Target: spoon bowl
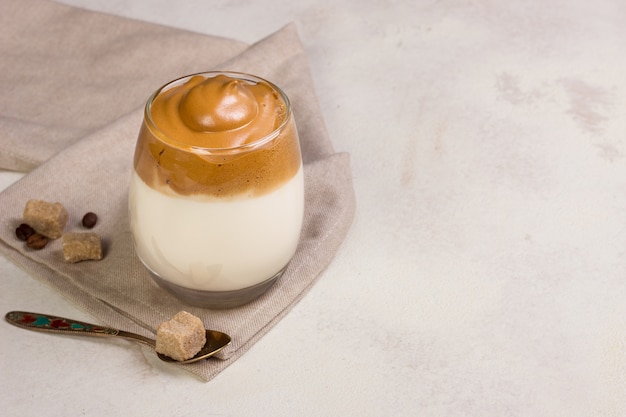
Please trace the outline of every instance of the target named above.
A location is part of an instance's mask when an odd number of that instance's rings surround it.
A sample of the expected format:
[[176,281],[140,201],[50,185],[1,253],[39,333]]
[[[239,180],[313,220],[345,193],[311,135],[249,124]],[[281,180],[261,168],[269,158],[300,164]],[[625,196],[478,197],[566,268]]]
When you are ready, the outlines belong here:
[[[18,327],[31,330],[66,334],[82,336],[111,337],[119,337],[139,342],[154,348],[156,347],[156,341],[152,339],[133,333],[117,329],[46,314],[18,311],[12,311],[5,314],[5,319],[10,323]],[[196,362],[211,357],[226,347],[231,341],[230,336],[225,333],[214,330],[206,330],[206,343],[198,353],[193,357],[183,361],[179,361],[157,352],[157,355],[160,359],[166,362],[183,364]]]

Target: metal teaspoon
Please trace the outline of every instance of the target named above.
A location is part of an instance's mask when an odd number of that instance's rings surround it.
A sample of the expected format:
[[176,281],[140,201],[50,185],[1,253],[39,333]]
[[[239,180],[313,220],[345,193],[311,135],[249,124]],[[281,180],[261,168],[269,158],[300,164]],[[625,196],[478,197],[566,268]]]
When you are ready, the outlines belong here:
[[[40,331],[61,333],[82,336],[113,337],[119,337],[139,342],[154,348],[156,347],[156,341],[152,339],[133,333],[108,327],[78,321],[61,317],[38,313],[18,311],[12,311],[5,314],[5,319],[10,323],[21,328]],[[162,360],[166,362],[185,363],[191,363],[205,359],[217,353],[227,346],[231,341],[230,335],[214,330],[206,330],[206,343],[202,348],[194,357],[184,361],[178,361],[167,356],[157,352],[157,356]]]

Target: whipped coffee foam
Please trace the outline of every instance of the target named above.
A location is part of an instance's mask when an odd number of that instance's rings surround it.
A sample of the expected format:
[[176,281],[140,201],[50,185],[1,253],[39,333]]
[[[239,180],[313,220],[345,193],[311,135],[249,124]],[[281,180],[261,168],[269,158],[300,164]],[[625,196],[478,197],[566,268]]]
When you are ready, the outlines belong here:
[[217,196],[230,196],[245,192],[256,195],[272,191],[294,176],[300,168],[301,158],[297,133],[286,97],[282,96],[271,84],[263,81],[244,81],[221,75],[216,77],[193,76],[158,91],[155,97],[148,103],[135,154],[134,166],[137,172],[147,184],[153,187],[165,185],[180,195],[203,194]]

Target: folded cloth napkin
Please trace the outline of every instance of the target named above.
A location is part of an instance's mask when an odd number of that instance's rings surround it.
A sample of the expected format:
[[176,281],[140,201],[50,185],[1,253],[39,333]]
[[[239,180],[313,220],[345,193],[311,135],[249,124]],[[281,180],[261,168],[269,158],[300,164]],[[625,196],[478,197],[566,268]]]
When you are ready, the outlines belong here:
[[[333,151],[316,97],[305,54],[293,23],[250,46],[231,40],[207,36],[83,10],[41,0],[2,0],[4,29],[0,49],[3,56],[0,71],[1,110],[0,167],[32,171],[0,194],[0,250],[9,258],[105,324],[153,337],[158,324],[184,309],[200,317],[206,326],[229,333],[234,341],[213,360],[182,366],[207,382],[244,353],[291,309],[314,283],[332,259],[349,229],[356,208],[348,154]],[[251,73],[278,83],[290,97],[301,140],[305,177],[305,217],[299,249],[284,274],[266,294],[245,306],[226,310],[211,310],[188,306],[157,286],[134,254],[127,212],[127,191],[136,137],[142,119],[143,105],[151,91],[175,77],[207,70],[231,70]],[[63,262],[60,239],[52,241],[41,251],[30,250],[14,236],[26,202],[30,198],[62,203],[71,214],[66,232],[83,230],[79,224],[84,212],[97,212],[100,221],[93,230],[102,236],[105,254],[102,260],[71,264]]]

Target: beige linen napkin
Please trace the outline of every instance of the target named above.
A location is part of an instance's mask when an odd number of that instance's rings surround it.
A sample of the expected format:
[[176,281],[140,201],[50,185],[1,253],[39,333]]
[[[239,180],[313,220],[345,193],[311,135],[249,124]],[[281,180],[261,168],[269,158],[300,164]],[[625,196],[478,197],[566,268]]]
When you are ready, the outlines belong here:
[[[7,169],[27,169],[40,165],[0,195],[0,250],[9,258],[108,325],[153,337],[157,325],[183,308],[201,317],[207,326],[230,333],[234,342],[214,359],[183,367],[207,382],[244,353],[289,311],[314,283],[332,259],[350,227],[355,208],[348,154],[334,152],[325,128],[309,72],[308,61],[292,24],[248,47],[240,42],[185,32],[37,0],[2,0],[4,18],[12,24],[3,30],[1,53],[5,58],[0,69],[1,97],[10,97],[10,104],[2,103],[1,161]],[[163,83],[183,74],[213,69],[250,72],[278,83],[290,97],[299,130],[305,164],[305,217],[301,240],[296,254],[282,278],[261,298],[242,307],[226,310],[210,310],[187,306],[155,285],[135,255],[128,226],[127,189],[136,137],[141,121],[143,104],[149,94]],[[81,231],[80,220],[86,211],[95,211],[100,219],[94,231],[102,235],[105,251],[104,260],[69,264],[62,261],[60,240],[53,241],[41,251],[30,250],[14,236],[26,201],[31,198],[60,202],[71,212],[67,231]],[[105,31],[102,39],[91,34],[95,27]],[[54,49],[59,39],[71,46]],[[19,300],[15,300],[15,309],[20,309]]]
[[237,41],[191,33],[161,26],[79,9],[44,0],[0,0],[0,130],[1,134],[0,167],[20,171],[29,171],[69,145],[141,106],[149,92],[165,82],[182,75],[213,67],[245,50],[247,45]]

